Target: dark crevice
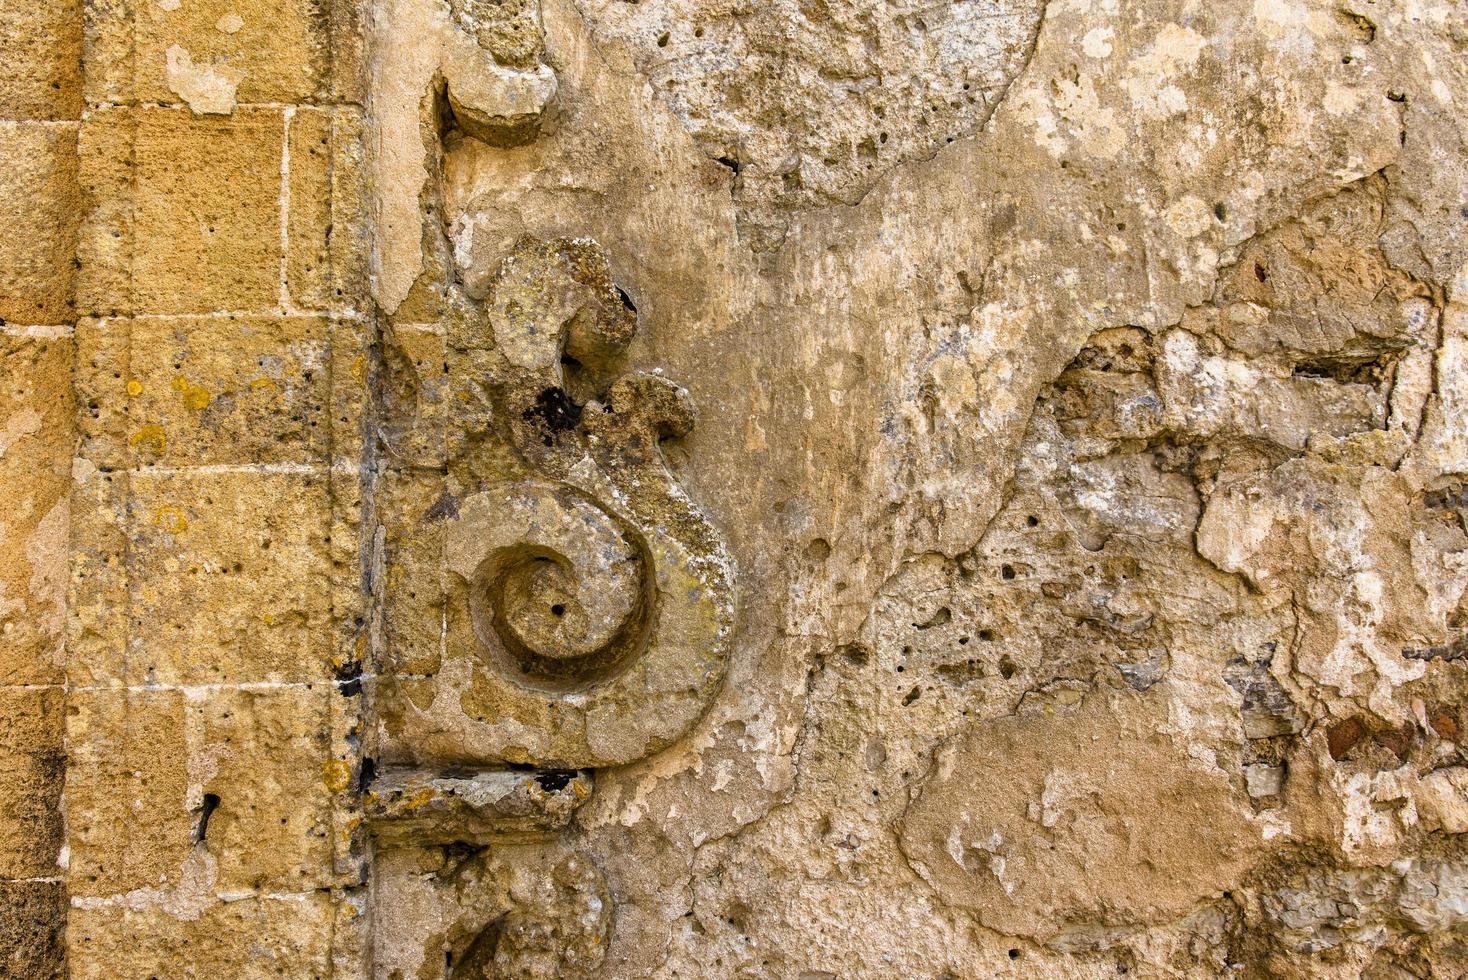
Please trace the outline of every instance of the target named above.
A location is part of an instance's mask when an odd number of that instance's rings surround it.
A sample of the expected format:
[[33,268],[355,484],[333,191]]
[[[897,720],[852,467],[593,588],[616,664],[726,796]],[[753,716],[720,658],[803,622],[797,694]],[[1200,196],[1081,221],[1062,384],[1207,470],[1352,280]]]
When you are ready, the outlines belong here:
[[218,795],[211,793],[206,793],[203,797],[198,820],[196,824],[193,838],[195,844],[204,842],[207,838],[208,826],[211,816],[221,803],[221,799]]
[[578,774],[577,770],[547,770],[536,773],[534,779],[546,792],[557,792],[565,788]]

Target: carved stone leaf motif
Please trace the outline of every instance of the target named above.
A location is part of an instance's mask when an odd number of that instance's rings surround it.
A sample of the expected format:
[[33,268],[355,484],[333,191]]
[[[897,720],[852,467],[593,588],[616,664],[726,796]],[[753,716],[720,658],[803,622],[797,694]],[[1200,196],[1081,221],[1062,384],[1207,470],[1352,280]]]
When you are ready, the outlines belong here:
[[680,737],[702,716],[723,678],[733,622],[733,565],[720,539],[668,471],[659,440],[691,431],[696,417],[687,391],[659,375],[634,374],[618,378],[601,397],[578,404],[567,390],[563,359],[595,372],[628,343],[636,329],[635,310],[611,281],[605,256],[597,244],[587,239],[523,240],[503,262],[486,305],[480,338],[508,362],[494,399],[514,446],[539,476],[483,484],[463,498],[446,534],[446,565],[467,586],[468,624],[478,655],[471,679],[458,700],[474,724],[465,727],[461,757],[484,764],[508,761],[571,768],[624,764],[658,751]]

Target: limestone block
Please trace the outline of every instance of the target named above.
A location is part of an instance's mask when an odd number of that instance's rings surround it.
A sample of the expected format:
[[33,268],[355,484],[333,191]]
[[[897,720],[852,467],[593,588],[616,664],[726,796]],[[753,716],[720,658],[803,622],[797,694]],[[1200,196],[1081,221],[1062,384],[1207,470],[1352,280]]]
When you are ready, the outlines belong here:
[[36,688],[0,688],[0,770],[7,774],[0,782],[0,878],[58,877],[61,870],[57,864],[63,840],[60,802],[65,755],[62,743],[64,693],[60,687]]
[[284,110],[269,108],[242,108],[230,116],[195,117],[188,109],[116,109],[97,112],[84,131],[81,166],[94,208],[83,227],[80,250],[88,284],[81,305],[89,313],[183,313],[268,311],[278,309],[282,296],[281,169],[285,130]]
[[74,119],[80,114],[81,92],[82,0],[49,0],[44,3],[8,2],[0,6],[0,119]]
[[62,325],[74,319],[75,252],[80,204],[77,182],[77,140],[74,128],[37,124],[0,123],[0,199],[6,232],[0,239],[0,319],[17,324]]
[[255,689],[87,691],[73,693],[67,736],[76,748],[67,771],[68,829],[73,894],[120,906],[194,915],[238,894],[302,892],[331,885],[330,800],[336,775],[325,732],[329,699],[335,696],[326,685]]
[[350,310],[365,291],[369,250],[366,221],[364,123],[360,109],[350,108],[330,110],[302,107],[297,109],[289,125],[289,191],[287,282],[291,302],[303,309]]
[[37,978],[63,976],[66,948],[64,942],[68,908],[65,886],[60,882],[31,881],[19,882],[0,881],[0,974],[12,977]]
[[251,895],[181,912],[165,905],[94,904],[84,901],[72,908],[67,940],[73,950],[69,974],[79,980],[113,980],[120,977],[186,977],[199,975],[205,963],[208,971],[248,980],[288,976],[311,980],[324,980],[332,976],[332,942],[338,910],[332,896],[321,892],[301,895]]
[[[102,555],[91,589],[126,590],[126,624],[115,613],[100,615],[91,629],[93,636],[69,667],[74,682],[97,684],[294,682],[323,680],[331,676],[330,588],[333,571],[327,542],[331,517],[328,478],[323,474],[250,472],[133,474],[122,497],[122,533],[87,542],[100,550],[125,542],[125,556]],[[105,515],[92,520],[99,530],[112,527]],[[105,511],[118,505],[105,499],[99,504]]]
[[84,320],[78,326],[78,389],[88,401],[89,411],[83,414],[83,454],[95,464],[110,467],[151,464],[170,466],[263,463],[322,463],[329,455],[332,424],[329,401],[333,382],[328,321],[313,317],[244,317]]
[[66,774],[67,822],[70,891],[77,896],[102,896],[177,883],[181,857],[190,848],[193,822],[188,806],[189,763],[184,750],[186,745],[184,693],[176,690],[145,693],[71,691],[66,733],[70,750]]
[[176,4],[149,2],[96,4],[91,9],[88,28],[94,38],[87,94],[93,102],[187,104],[199,112],[230,113],[237,103],[306,102],[327,94],[332,64],[332,0],[197,0]]
[[64,633],[68,553],[68,508],[66,497],[70,482],[72,405],[69,379],[72,354],[71,339],[46,339],[0,335],[0,467],[0,491],[8,505],[0,518],[0,684],[41,684],[58,682],[62,675],[61,644]]
[[447,597],[446,571],[443,565],[442,550],[448,524],[456,505],[442,476],[430,473],[391,471],[384,476],[379,500],[385,528],[382,574],[384,578],[384,630],[389,639],[380,669],[384,674],[432,674],[440,668]]

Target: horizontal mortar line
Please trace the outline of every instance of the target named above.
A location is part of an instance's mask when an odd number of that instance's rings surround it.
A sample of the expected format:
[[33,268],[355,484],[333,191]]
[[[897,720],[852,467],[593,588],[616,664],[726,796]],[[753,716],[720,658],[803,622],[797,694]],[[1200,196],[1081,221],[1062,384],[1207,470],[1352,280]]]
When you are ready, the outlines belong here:
[[0,691],[22,691],[45,690],[65,690],[68,686],[64,683],[45,683],[41,684],[0,684]]
[[[186,102],[169,102],[145,100],[129,102],[101,101],[88,102],[82,117],[84,121],[90,111],[106,111],[120,109],[138,109],[191,110],[191,106]],[[357,103],[279,102],[262,101],[258,102],[236,102],[233,109],[260,109],[282,111],[288,109],[305,109],[332,110],[342,108],[358,108]],[[227,114],[209,113],[205,115],[217,115],[228,119]]]
[[14,878],[6,877],[0,878],[0,883],[12,884],[29,883],[52,884],[59,884],[64,882],[64,878],[53,876],[46,876],[44,877],[36,877]]
[[122,685],[116,686],[71,686],[69,691],[73,693],[103,693],[116,692],[131,693],[180,692],[187,694],[203,694],[220,691],[243,690],[279,690],[300,689],[333,683],[334,679],[322,678],[314,681],[282,682],[266,681],[231,683]]
[[154,313],[142,312],[130,314],[88,314],[83,318],[104,322],[121,322],[133,320],[155,321],[170,320],[288,318],[338,320],[349,320],[367,323],[371,319],[367,314],[351,309],[335,311],[327,310],[316,311],[293,309],[270,308],[250,311],[211,311],[192,313]]
[[307,463],[203,464],[192,466],[164,467],[160,466],[113,469],[102,471],[110,474],[121,474],[129,476],[165,476],[261,474],[266,475],[359,475],[361,470],[361,463],[349,460],[335,463]]
[[27,126],[55,127],[60,128],[72,128],[79,127],[82,121],[80,118],[66,119],[17,119],[5,118],[0,120],[0,126],[12,127]]
[[[227,904],[248,899],[258,899],[278,901],[304,902],[332,889],[325,888],[299,892],[263,892],[251,890],[214,892],[211,896],[216,902]],[[71,896],[70,901],[71,908],[86,909],[98,909],[119,906],[130,907],[140,900],[134,891],[107,896]],[[139,889],[160,897],[176,889],[158,888]],[[151,905],[156,903],[143,899],[145,903]]]
[[74,325],[23,325],[4,323],[0,328],[0,333],[15,337],[23,337],[43,339],[63,339],[74,334]]

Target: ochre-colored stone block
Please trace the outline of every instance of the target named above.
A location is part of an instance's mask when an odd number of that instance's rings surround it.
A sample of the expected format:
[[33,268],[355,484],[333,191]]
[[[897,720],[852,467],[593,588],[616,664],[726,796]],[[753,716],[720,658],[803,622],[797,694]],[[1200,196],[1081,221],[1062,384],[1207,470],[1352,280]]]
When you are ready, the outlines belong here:
[[193,822],[186,798],[190,775],[186,747],[183,691],[98,692],[73,689],[68,697],[66,795],[70,890],[76,896],[112,895],[142,888],[166,887],[180,875],[178,852],[188,849]]
[[77,180],[77,139],[74,127],[37,123],[0,123],[0,211],[6,232],[0,238],[0,319],[13,324],[61,325],[70,323],[74,317],[75,254],[80,203]]
[[83,15],[81,0],[46,0],[42,2],[8,0],[0,5],[0,119],[72,119],[79,115],[81,108],[81,60]]
[[74,691],[67,736],[75,746],[67,776],[72,894],[91,898],[140,893],[140,904],[210,904],[218,896],[258,890],[274,893],[307,891],[333,883],[330,855],[330,801],[337,767],[331,764],[327,715],[330,684],[253,689]]
[[190,0],[180,4],[147,2],[101,5],[91,15],[92,33],[106,41],[96,54],[103,63],[88,95],[92,100],[113,102],[188,103],[197,92],[215,87],[228,95],[227,104],[311,101],[324,91],[332,64],[328,44],[331,0],[256,0],[247,4],[232,0]]
[[57,862],[62,842],[62,820],[60,807],[64,762],[64,691],[59,687],[35,687],[31,688],[0,688],[0,773],[6,774],[0,780],[0,878],[56,877],[60,873]]
[[325,462],[330,444],[329,392],[332,384],[327,321],[312,317],[243,317],[239,318],[152,318],[140,320],[86,320],[78,325],[78,386],[93,408],[83,415],[83,455],[102,466]]
[[440,668],[446,597],[443,555],[445,523],[451,512],[444,477],[434,473],[389,471],[379,485],[379,508],[385,529],[384,550],[385,599],[384,624],[386,638],[380,670],[386,674],[432,674]]
[[0,881],[0,976],[30,980],[50,980],[65,976],[65,935],[68,902],[64,884],[52,881]]
[[86,458],[77,459],[70,499],[70,587],[67,598],[66,671],[71,684],[115,683],[112,672],[119,671],[125,660],[129,621],[125,562],[127,551],[126,497],[129,480],[127,472],[102,472]]
[[[374,359],[375,328],[367,321],[356,318],[343,317],[330,320],[330,336],[329,367],[331,379],[331,420],[330,453],[336,465],[349,467],[353,473],[352,479],[360,482],[360,464],[366,452],[367,421],[372,394],[370,386]],[[346,500],[339,493],[335,499]]]
[[287,281],[292,302],[302,309],[350,310],[365,292],[369,247],[365,232],[369,225],[364,180],[366,173],[361,112],[355,108],[331,110],[302,107],[296,111],[289,127],[289,192]]
[[251,896],[228,902],[211,902],[182,915],[159,903],[137,906],[84,904],[72,910],[68,933],[71,976],[77,980],[116,980],[120,978],[223,976],[245,980],[287,977],[303,980],[323,980],[334,975],[331,957],[335,913],[332,895],[319,893],[299,896]]
[[19,337],[0,334],[0,499],[6,500],[5,513],[0,516],[0,684],[47,684],[61,681],[69,541],[67,495],[70,485],[73,421],[70,379],[72,340]]
[[70,663],[72,681],[87,684],[306,682],[330,677],[330,586],[334,572],[329,558],[330,498],[326,474],[245,472],[132,474],[126,502],[126,557],[123,565],[108,563],[103,576],[126,575],[127,621],[125,643],[117,643],[115,618],[100,634],[87,663]]
[[83,202],[77,241],[77,262],[80,269],[76,287],[76,309],[83,315],[115,315],[131,311],[134,305],[131,275],[131,251],[134,235],[133,148],[136,126],[136,114],[124,109],[93,109],[80,129],[78,140],[78,180]]
[[87,288],[82,297],[85,312],[194,313],[278,310],[281,297],[281,158],[284,140],[284,112],[274,108],[239,108],[230,116],[196,116],[187,109],[100,110],[83,127],[82,174],[94,209],[84,226],[81,254]]

